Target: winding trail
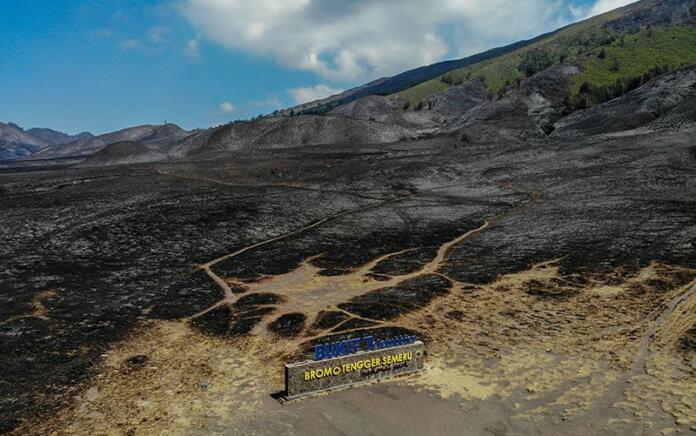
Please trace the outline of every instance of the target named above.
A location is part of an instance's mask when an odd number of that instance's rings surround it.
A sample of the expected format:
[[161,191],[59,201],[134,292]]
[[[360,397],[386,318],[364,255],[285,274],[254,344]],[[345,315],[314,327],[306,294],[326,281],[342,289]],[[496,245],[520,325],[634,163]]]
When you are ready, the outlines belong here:
[[685,290],[663,305],[663,311],[652,321],[640,341],[639,350],[630,370],[626,375],[626,379],[636,375],[645,370],[646,362],[649,355],[649,348],[653,339],[658,331],[681,304],[696,294],[696,281],[684,286]]
[[[312,337],[319,337],[329,333],[349,321],[360,320],[376,323],[383,326],[394,325],[393,323],[359,316],[344,309],[338,309],[338,305],[353,298],[381,288],[396,286],[401,282],[425,275],[432,274],[442,275],[437,272],[447,260],[452,248],[486,229],[492,224],[487,219],[482,225],[440,245],[434,257],[415,271],[399,275],[389,276],[388,280],[377,280],[369,275],[373,268],[381,262],[395,256],[413,251],[415,248],[404,249],[379,256],[351,272],[337,276],[323,276],[319,274],[320,269],[311,264],[311,260],[318,256],[313,256],[291,271],[250,284],[249,293],[271,293],[283,296],[283,303],[279,304],[274,314],[276,318],[289,313],[303,313],[311,320],[322,311],[340,311],[351,317],[341,323],[322,330]],[[211,267],[221,261],[231,258],[251,249],[300,232],[320,224],[316,222],[295,231],[257,243],[211,261],[200,266],[222,286],[229,290],[227,283],[213,272]],[[190,318],[195,318],[223,305],[233,304],[240,297],[230,291],[221,301]],[[269,333],[266,323],[258,323],[251,332],[252,337],[265,337]],[[298,337],[293,339],[286,338],[286,345],[291,346],[306,341],[308,337]],[[443,277],[453,283],[459,283],[449,278]]]
[[[380,256],[352,271],[338,276],[324,276],[320,274],[320,269],[312,265],[311,261],[320,255],[311,256],[293,270],[286,273],[268,277],[248,285],[247,293],[235,294],[226,278],[219,276],[214,270],[215,265],[269,244],[295,236],[347,215],[364,212],[418,197],[426,198],[433,195],[436,190],[459,186],[456,184],[431,187],[428,189],[392,198],[352,209],[344,210],[300,227],[292,231],[251,244],[233,252],[194,266],[203,271],[212,279],[223,292],[223,298],[209,307],[182,320],[189,321],[220,307],[232,305],[245,295],[256,293],[270,293],[284,296],[284,301],[278,305],[274,315],[276,319],[284,314],[297,313],[305,314],[308,320],[314,318],[323,310],[335,310],[339,304],[356,297],[378,289],[397,285],[401,282],[421,276],[430,274],[437,275],[447,280],[453,285],[463,284],[445,275],[439,271],[448,258],[453,247],[494,225],[502,219],[518,210],[539,202],[542,198],[535,193],[529,194],[530,201],[518,204],[485,220],[479,227],[472,229],[457,237],[440,245],[435,256],[416,271],[400,275],[381,275],[388,280],[377,280],[371,273],[372,269],[383,260],[414,250],[413,247]],[[268,324],[259,321],[249,334],[253,336],[262,337],[268,335]],[[340,310],[350,316],[349,320],[360,319],[377,323],[381,325],[391,325],[392,323],[360,317],[345,310]],[[302,339],[299,335],[293,340],[287,338],[287,345],[291,346]],[[238,186],[233,184],[205,178],[207,182]],[[327,334],[337,326],[333,326],[322,331],[319,335]],[[163,175],[187,178],[162,171],[158,171]]]
[[362,212],[378,208],[388,204],[394,203],[415,197],[419,194],[410,194],[412,195],[403,196],[392,199],[376,204],[353,209],[346,210],[335,214],[301,227],[296,230],[247,246],[232,253],[222,256],[200,265],[201,268],[209,268],[217,264],[230,258],[235,257],[255,248],[294,236],[333,220],[350,214]]
[[[438,249],[435,257],[416,271],[402,275],[388,276],[388,280],[378,280],[370,276],[371,270],[380,262],[391,257],[413,250],[409,248],[380,256],[351,272],[338,276],[323,276],[319,274],[319,268],[312,266],[310,261],[320,255],[310,257],[294,270],[250,284],[248,294],[266,292],[281,295],[286,298],[273,315],[277,317],[297,312],[314,317],[322,310],[329,310],[352,298],[380,288],[394,286],[403,281],[429,274],[438,275],[453,284],[462,284],[438,271],[446,261],[452,248],[493,225],[501,219],[517,210],[538,202],[540,196],[530,195],[530,202],[522,203],[485,220],[483,224],[441,245]],[[209,307],[184,319],[188,321],[201,316],[219,307],[232,305],[246,294],[235,294],[225,278],[219,276],[214,270],[215,265],[243,254],[251,250],[292,237],[347,215],[369,211],[391,204],[418,197],[431,195],[434,191],[456,185],[443,185],[364,206],[342,211],[300,227],[295,230],[254,243],[227,254],[195,266],[204,271],[218,286],[223,292],[223,298]],[[268,334],[266,323],[258,323],[250,333],[256,336],[264,336]],[[359,319],[355,314],[344,311],[353,318]],[[381,320],[364,319],[384,324]],[[337,327],[333,326],[325,332]]]
[[647,362],[650,356],[650,348],[656,335],[660,329],[681,304],[691,298],[696,296],[696,280],[683,287],[683,291],[661,306],[662,312],[654,312],[649,316],[653,316],[657,315],[649,324],[639,341],[638,350],[630,368],[622,373],[607,389],[603,396],[595,402],[593,408],[586,412],[588,415],[594,413],[609,418],[612,410],[614,410],[616,404],[621,402],[624,398],[624,392],[632,386],[632,379],[645,373]]
[[352,209],[345,210],[308,224],[288,233],[282,234],[244,247],[236,251],[212,260],[206,263],[194,265],[198,268],[204,270],[209,277],[223,290],[224,298],[213,306],[202,311],[187,318],[188,319],[194,318],[204,314],[225,303],[232,304],[237,301],[240,297],[232,292],[231,287],[227,284],[225,280],[215,273],[212,268],[216,264],[238,256],[246,252],[262,246],[300,234],[328,222],[350,214],[368,211],[374,209],[390,204],[413,198],[419,194],[413,194],[393,198],[379,203]]

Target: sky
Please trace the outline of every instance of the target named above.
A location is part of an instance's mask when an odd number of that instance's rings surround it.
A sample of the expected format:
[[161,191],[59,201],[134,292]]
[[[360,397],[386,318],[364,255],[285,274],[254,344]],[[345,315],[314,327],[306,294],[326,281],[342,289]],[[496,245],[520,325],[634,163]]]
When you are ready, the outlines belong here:
[[330,95],[374,79],[443,60],[457,58],[531,37],[626,4],[631,0],[140,0],[0,0],[0,122],[14,122],[23,127],[46,127],[70,133],[88,131],[97,134],[141,124],[175,123],[187,129],[203,128],[253,116]]

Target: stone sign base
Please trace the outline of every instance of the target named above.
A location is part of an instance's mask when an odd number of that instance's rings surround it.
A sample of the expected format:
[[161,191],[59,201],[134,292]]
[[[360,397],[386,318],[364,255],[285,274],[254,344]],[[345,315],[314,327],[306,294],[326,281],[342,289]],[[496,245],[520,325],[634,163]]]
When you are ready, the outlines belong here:
[[285,400],[292,400],[302,397],[371,381],[414,372],[423,369],[424,344],[419,340],[408,345],[382,349],[373,351],[363,351],[355,354],[323,360],[302,362],[285,365]]

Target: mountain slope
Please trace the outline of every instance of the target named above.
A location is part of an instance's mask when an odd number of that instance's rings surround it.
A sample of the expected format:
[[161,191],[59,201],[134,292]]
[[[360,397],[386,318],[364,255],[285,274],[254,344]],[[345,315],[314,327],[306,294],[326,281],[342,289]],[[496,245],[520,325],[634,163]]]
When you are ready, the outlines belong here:
[[38,151],[51,145],[51,143],[39,137],[32,135],[13,123],[0,123],[0,160],[9,160],[16,159],[28,156]]
[[33,128],[25,130],[19,126],[13,123],[0,123],[0,160],[8,160],[24,158],[44,149],[47,149],[53,146],[92,137],[91,133],[85,132],[76,135],[72,135],[46,128]]
[[42,139],[34,136],[26,132],[20,127],[12,123],[0,123],[0,160],[6,160],[20,158],[31,154],[51,144]]
[[354,143],[386,143],[417,136],[414,131],[402,126],[341,116],[300,115],[291,117],[268,117],[250,122],[231,123],[220,127],[205,130],[189,136],[182,140],[170,153],[171,157],[179,158],[209,156],[243,150],[247,151],[261,149],[282,149],[308,145]]
[[[559,136],[571,131],[579,135],[594,135],[599,131],[586,128],[582,117],[595,117],[585,109],[600,106],[598,112],[617,122],[614,126],[597,123],[608,131],[632,130],[661,117],[663,107],[671,108],[668,98],[659,97],[658,114],[641,113],[632,120],[625,106],[617,106],[615,113],[607,103],[628,94],[656,101],[650,89],[657,85],[660,94],[675,96],[683,91],[683,77],[672,83],[661,79],[696,64],[696,0],[644,0],[535,38],[459,60],[445,62],[408,71],[390,78],[380,79],[333,97],[282,112],[285,116],[271,116],[248,122],[239,122],[189,133],[174,125],[143,125],[93,137],[82,137],[78,140],[44,149],[32,156],[38,159],[61,157],[89,156],[115,143],[128,145],[107,149],[108,160],[122,160],[129,151],[138,156],[148,154],[147,159],[172,159],[201,158],[236,152],[287,148],[321,144],[384,143],[422,136],[457,134],[464,141],[544,141],[552,134]],[[19,151],[28,154],[46,145],[44,141],[38,140],[33,149]],[[390,95],[379,95],[400,90]]]
[[[519,133],[508,131],[504,136],[524,137],[549,134],[556,120],[569,114],[619,97],[659,76],[696,63],[696,0],[643,0],[535,38],[462,59],[444,62],[408,71],[390,78],[381,79],[328,98],[283,111],[282,115],[305,113],[325,113],[400,125],[421,133],[434,134],[460,126],[478,120],[488,124],[500,115],[501,126],[531,131]],[[542,74],[549,69],[551,73],[541,77],[550,78],[560,71],[564,71],[563,80],[534,80],[535,75]],[[535,107],[538,97],[545,101],[546,108]],[[478,87],[474,95],[470,94],[473,85],[482,85],[483,95]],[[484,107],[467,117],[467,113],[479,105]],[[517,110],[515,122],[509,115]],[[505,110],[506,103],[515,106]],[[524,108],[531,110],[525,116]]]
[[629,82],[638,80],[637,86],[656,76],[649,73],[659,68],[659,73],[669,72],[696,62],[696,0],[644,0],[567,27],[524,47],[501,56],[454,70],[405,90],[394,95],[413,107],[436,93],[473,80],[484,79],[490,97],[498,97],[519,84],[521,80],[556,64],[564,63],[577,65],[581,69],[569,94],[569,109],[583,108],[573,106],[583,83],[598,87],[606,94],[605,98],[596,98],[589,104],[596,104],[616,96],[606,92],[609,87],[621,88]]
[[562,118],[564,97],[572,85],[572,76],[578,73],[578,68],[571,65],[559,64],[522,81],[519,87],[507,93],[502,97],[471,108],[444,129],[449,131],[463,129],[467,131],[469,137],[480,140],[506,139],[527,141],[544,139],[553,129],[553,123]]
[[567,139],[593,135],[615,135],[620,131],[622,135],[639,128],[638,133],[645,133],[660,129],[668,129],[673,132],[677,130],[696,126],[696,67],[691,67],[662,76],[625,95],[613,100],[570,115],[556,122],[551,137]]
[[166,124],[164,125],[144,125],[132,127],[109,133],[87,138],[82,138],[66,144],[62,144],[40,152],[32,156],[32,158],[39,159],[47,159],[60,157],[89,155],[99,151],[111,144],[126,141],[132,141],[151,146],[155,150],[160,151],[172,145],[180,139],[188,135],[188,132],[173,124]]
[[441,93],[432,96],[426,100],[424,106],[425,110],[411,111],[404,111],[403,106],[398,100],[381,96],[367,96],[338,107],[330,111],[328,115],[340,115],[365,120],[396,124],[423,132],[434,130],[460,117],[473,108],[489,101],[486,92],[485,85],[482,80],[476,80],[463,85],[453,87]]
[[123,141],[108,145],[104,148],[90,156],[78,165],[81,167],[110,165],[132,163],[144,162],[161,159],[161,156],[147,146],[133,141]]
[[312,113],[318,114],[327,112],[339,106],[366,96],[375,95],[388,95],[396,93],[437,77],[450,71],[498,57],[517,50],[556,33],[562,29],[554,31],[528,40],[519,41],[509,45],[495,48],[460,59],[443,61],[430,65],[416,68],[390,77],[378,79],[365,85],[351,89],[340,94],[300,105],[281,111],[280,115]]
[[63,132],[57,131],[47,128],[32,128],[25,131],[36,138],[41,139],[47,143],[53,145],[63,144],[75,141],[80,139],[90,138],[94,136],[88,132],[83,132],[75,135],[71,135]]

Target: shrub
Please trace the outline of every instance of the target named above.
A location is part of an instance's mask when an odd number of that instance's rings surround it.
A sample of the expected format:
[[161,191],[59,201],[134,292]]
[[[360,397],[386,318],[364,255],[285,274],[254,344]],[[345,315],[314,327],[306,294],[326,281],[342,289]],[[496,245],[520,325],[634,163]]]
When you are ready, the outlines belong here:
[[526,52],[521,60],[518,69],[528,77],[533,75],[550,67],[553,63],[551,56],[547,51],[539,49],[534,49]]
[[623,95],[643,85],[656,77],[674,70],[670,64],[663,64],[663,65],[655,67],[640,75],[629,77],[621,77],[617,79],[612,83],[608,85],[596,85],[584,80],[579,89],[577,96],[568,96],[564,101],[564,111],[568,113],[578,110],[586,108],[594,104],[600,104]]
[[615,72],[617,72],[620,70],[621,66],[620,62],[618,58],[615,58],[612,63],[611,70]]
[[455,80],[449,75],[444,75],[439,79],[444,83],[452,86],[455,84]]

